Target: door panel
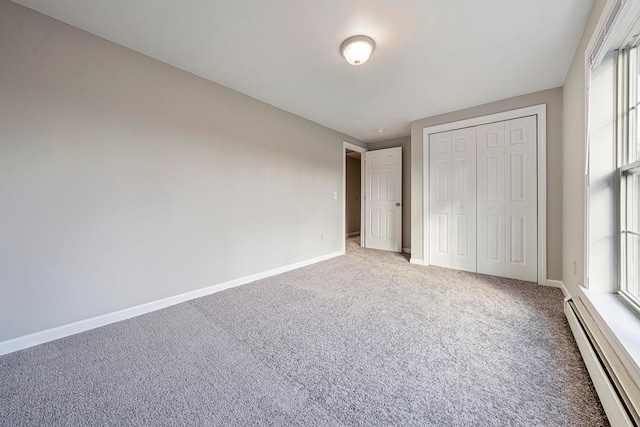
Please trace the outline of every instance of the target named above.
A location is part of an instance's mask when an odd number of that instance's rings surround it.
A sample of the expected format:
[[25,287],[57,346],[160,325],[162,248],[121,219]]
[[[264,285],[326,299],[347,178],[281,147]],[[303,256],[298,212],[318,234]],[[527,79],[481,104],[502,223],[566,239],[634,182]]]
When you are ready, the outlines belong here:
[[486,214],[486,254],[485,256],[487,260],[501,264],[502,262],[501,250],[502,246],[502,218],[496,215]]
[[455,249],[454,256],[463,257],[468,257],[470,254],[472,248],[469,242],[469,235],[468,231],[471,221],[468,215],[459,215],[459,213],[456,217],[456,225],[455,227],[457,231],[456,235],[457,239],[455,243]]
[[396,240],[397,238],[395,231],[396,214],[395,210],[387,210],[385,215],[386,221],[385,232],[386,230],[386,240]]
[[449,266],[450,262],[449,251],[449,225],[448,223],[449,215],[445,213],[437,214],[436,232],[437,240],[437,245],[436,254],[443,257],[446,257],[446,264],[448,264],[444,266]]
[[370,230],[369,237],[379,239],[381,235],[380,213],[380,209],[371,209],[369,212],[370,223],[368,229]]
[[499,276],[504,276],[505,268],[505,260],[504,211],[505,207],[504,198],[504,166],[505,128],[504,122],[497,122],[477,127],[477,166],[478,170],[477,189],[477,211],[479,224],[477,236],[478,241],[477,264],[477,271],[481,273]]
[[476,128],[468,128],[453,131],[451,136],[453,149],[451,150],[452,168],[451,191],[452,215],[455,220],[451,223],[452,255],[451,267],[456,269],[466,271],[475,272],[477,267],[476,258],[476,192]]
[[367,248],[377,249],[400,252],[402,247],[401,237],[402,231],[402,148],[401,147],[365,152],[365,167],[366,171],[365,204],[366,208],[365,227],[366,236],[365,243]]
[[429,226],[430,234],[430,261],[432,265],[451,268],[452,262],[450,249],[451,233],[450,220],[452,213],[451,190],[451,131],[445,133],[430,135],[429,151],[430,149],[430,189],[429,193],[430,201],[430,222]]
[[503,155],[502,150],[494,149],[494,154],[486,155],[486,168],[484,169],[486,177],[486,199],[489,201],[501,202],[503,195]]
[[526,169],[525,165],[526,161],[524,153],[510,154],[510,172],[509,176],[510,198],[511,201],[524,201],[526,198],[526,182],[525,175]]
[[510,255],[509,262],[512,264],[524,265],[526,261],[526,218],[521,216],[511,216],[510,239],[509,245],[510,247]]
[[537,282],[537,166],[536,156],[537,125],[535,116],[529,116],[505,122],[505,150],[506,168],[505,209],[508,216],[509,226],[506,230],[506,240],[509,255],[505,264],[505,277],[515,278],[529,281]]

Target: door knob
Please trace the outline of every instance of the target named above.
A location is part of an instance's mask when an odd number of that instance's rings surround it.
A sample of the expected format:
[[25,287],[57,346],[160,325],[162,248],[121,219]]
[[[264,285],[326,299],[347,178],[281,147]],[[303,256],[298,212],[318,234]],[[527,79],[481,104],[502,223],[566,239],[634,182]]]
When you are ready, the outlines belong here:
[[396,203],[395,207],[396,205],[396,207],[400,207],[400,203]]
[[489,210],[493,210],[493,206],[489,206],[488,209]]

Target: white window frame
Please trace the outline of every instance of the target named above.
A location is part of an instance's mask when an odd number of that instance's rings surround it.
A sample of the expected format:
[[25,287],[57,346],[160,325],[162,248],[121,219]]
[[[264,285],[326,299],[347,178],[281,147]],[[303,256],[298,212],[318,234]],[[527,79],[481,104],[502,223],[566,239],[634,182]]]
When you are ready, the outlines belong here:
[[[589,212],[590,208],[589,187],[589,145],[590,125],[589,120],[591,72],[613,46],[621,46],[624,30],[631,27],[632,22],[640,13],[640,0],[607,0],[595,29],[592,37],[585,50],[584,64],[585,98],[585,142],[585,174],[584,187],[586,204],[584,212],[585,217],[584,242],[584,283],[578,289],[578,296],[599,328],[635,384],[640,385],[640,318],[636,312],[623,302],[618,292],[605,292],[589,283],[589,247],[590,243],[589,228],[590,222]],[[619,238],[619,233],[614,232],[620,229],[620,224],[616,224],[611,232]],[[618,125],[616,130],[618,133],[629,131]],[[619,212],[613,216],[619,220]],[[614,194],[619,194],[618,188]],[[619,206],[620,202],[613,205]],[[619,261],[614,264],[619,265]]]

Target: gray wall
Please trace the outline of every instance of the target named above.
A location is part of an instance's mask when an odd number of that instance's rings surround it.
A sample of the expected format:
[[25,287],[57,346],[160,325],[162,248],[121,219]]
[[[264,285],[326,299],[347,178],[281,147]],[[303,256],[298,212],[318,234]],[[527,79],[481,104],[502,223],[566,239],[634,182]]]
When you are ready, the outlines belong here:
[[0,2],[0,341],[119,310],[340,251],[344,242],[342,225],[343,165],[343,140],[362,146],[361,142],[62,23],[5,0]]
[[346,157],[346,232],[351,233],[360,232],[361,222],[361,159]]
[[[585,229],[584,215],[585,209],[584,185],[586,128],[585,81],[585,66],[584,57],[586,49],[605,5],[605,0],[596,0],[593,6],[581,40],[566,78],[563,90],[563,113],[564,117],[563,132],[563,160],[562,164],[563,204],[562,230],[563,242],[563,250],[562,254],[563,270],[562,280],[570,294],[575,295],[579,285],[583,284],[584,273]],[[574,261],[576,266],[576,274],[572,273]]]
[[558,280],[563,277],[562,250],[563,245],[562,220],[563,198],[562,144],[563,130],[563,88],[555,88],[503,100],[412,122],[411,149],[411,240],[412,258],[423,260],[423,128],[436,125],[472,118],[540,104],[547,104],[547,254],[548,278]]
[[411,249],[411,136],[402,137],[369,143],[367,146],[368,150],[376,150],[397,147],[402,147],[402,161],[403,175],[402,179],[403,191],[402,223],[403,231],[402,249]]

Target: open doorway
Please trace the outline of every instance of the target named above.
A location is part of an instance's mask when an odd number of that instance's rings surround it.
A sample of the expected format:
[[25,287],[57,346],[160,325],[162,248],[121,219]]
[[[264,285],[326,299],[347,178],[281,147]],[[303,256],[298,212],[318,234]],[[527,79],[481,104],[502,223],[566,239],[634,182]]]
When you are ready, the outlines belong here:
[[345,239],[360,236],[360,246],[365,247],[364,212],[364,196],[365,182],[364,153],[368,150],[350,143],[344,142],[343,147],[343,234]]
[[362,171],[361,164],[361,153],[347,149],[346,152],[346,185],[345,192],[346,238],[361,236],[361,216],[362,212],[361,201],[361,175]]

